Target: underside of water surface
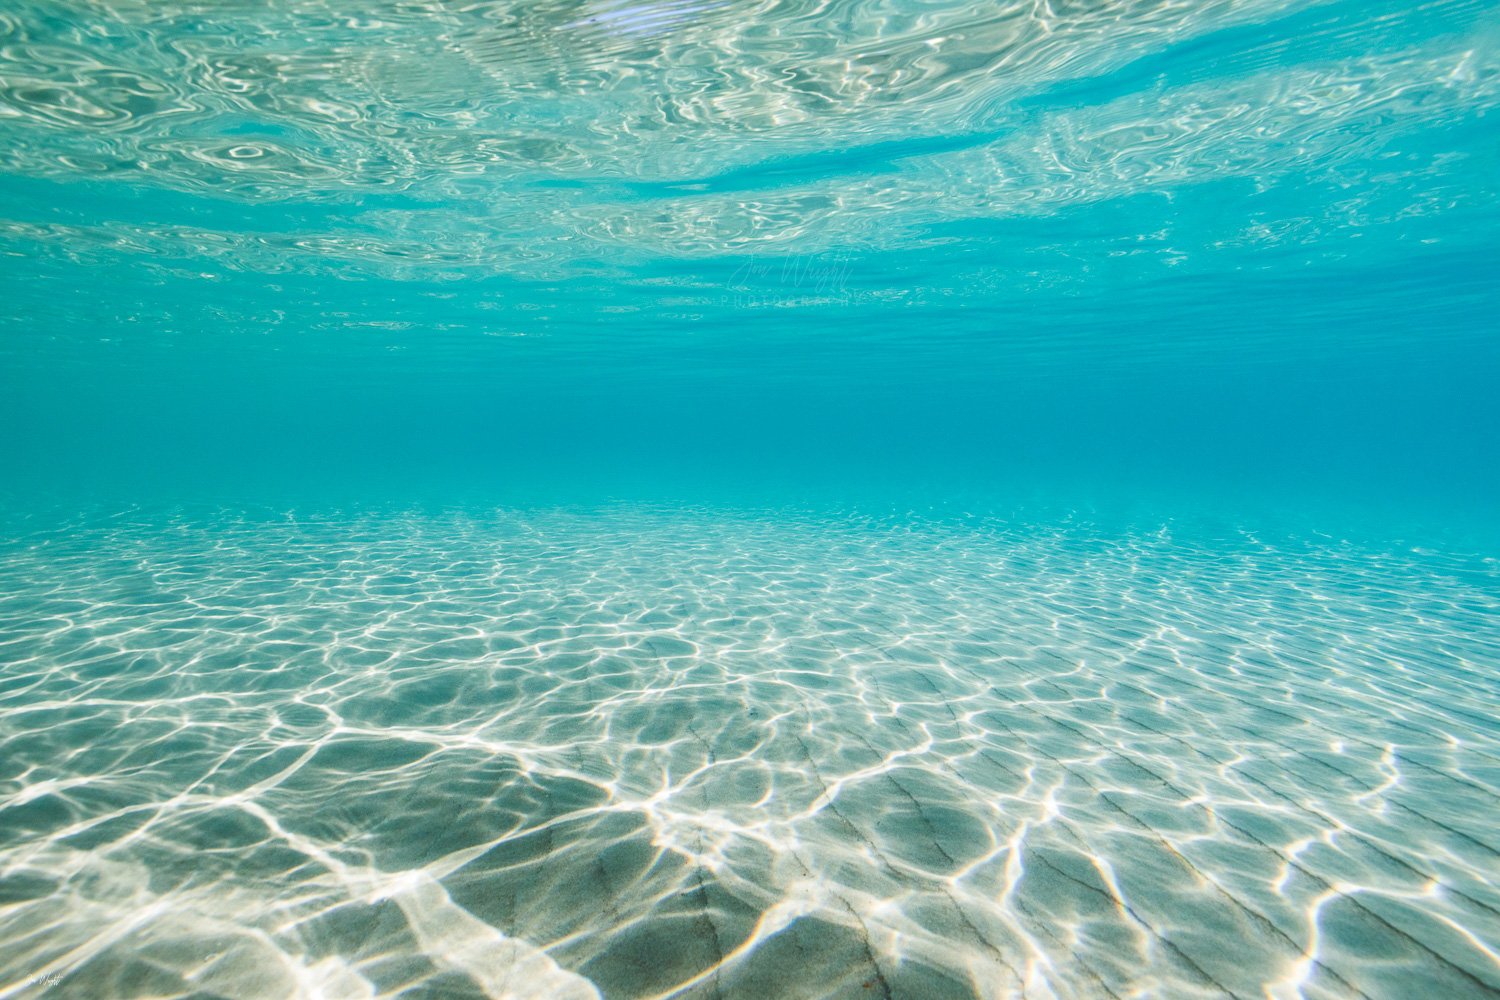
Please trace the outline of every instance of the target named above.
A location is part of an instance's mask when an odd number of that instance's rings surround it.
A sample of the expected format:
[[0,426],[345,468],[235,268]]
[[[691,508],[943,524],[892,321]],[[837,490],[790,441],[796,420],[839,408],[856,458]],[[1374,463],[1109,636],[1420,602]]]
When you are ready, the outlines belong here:
[[1500,209],[1500,7],[1486,0],[860,0],[14,0],[0,9],[0,998],[434,1000],[1132,1000],[1209,997],[1434,1000],[1500,997]]

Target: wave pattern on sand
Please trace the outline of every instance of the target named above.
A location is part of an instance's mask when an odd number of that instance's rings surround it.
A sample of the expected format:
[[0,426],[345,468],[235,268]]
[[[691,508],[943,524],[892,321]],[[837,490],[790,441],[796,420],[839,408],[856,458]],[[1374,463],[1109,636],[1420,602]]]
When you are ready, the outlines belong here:
[[1500,724],[1496,724],[1497,563],[1427,551],[1178,529],[1112,531],[1084,524],[743,514],[624,507],[610,510],[283,517],[130,514],[14,533],[0,557],[0,995],[112,996],[541,997],[1483,997],[1500,991]]

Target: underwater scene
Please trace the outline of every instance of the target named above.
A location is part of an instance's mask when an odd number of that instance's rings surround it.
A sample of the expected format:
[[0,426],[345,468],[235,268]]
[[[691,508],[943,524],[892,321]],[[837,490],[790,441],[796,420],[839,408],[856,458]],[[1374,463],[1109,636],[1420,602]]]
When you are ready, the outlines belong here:
[[7,0],[0,26],[0,998],[424,1000],[1149,1000],[1153,998],[1500,998],[1500,2],[1450,0]]

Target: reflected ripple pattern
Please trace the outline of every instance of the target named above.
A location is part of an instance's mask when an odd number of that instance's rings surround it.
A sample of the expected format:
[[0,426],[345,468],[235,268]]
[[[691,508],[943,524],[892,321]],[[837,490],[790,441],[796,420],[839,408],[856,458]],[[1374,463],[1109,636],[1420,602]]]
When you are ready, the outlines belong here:
[[1500,661],[1500,564],[1454,553],[1168,524],[1114,529],[1086,521],[705,511],[689,507],[622,505],[607,508],[295,515],[134,512],[8,532],[0,580],[0,994],[111,997],[1295,997],[1488,997],[1500,990],[1500,838],[1495,833],[1500,766],[1494,665]]

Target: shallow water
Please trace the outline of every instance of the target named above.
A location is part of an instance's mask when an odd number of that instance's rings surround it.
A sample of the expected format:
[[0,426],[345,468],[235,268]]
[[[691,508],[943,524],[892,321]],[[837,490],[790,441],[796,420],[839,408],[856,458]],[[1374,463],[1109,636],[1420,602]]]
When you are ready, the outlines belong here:
[[0,789],[0,997],[369,998],[1465,998],[1500,992],[1500,338],[1499,8],[1493,2],[764,0],[16,0],[0,11]]

